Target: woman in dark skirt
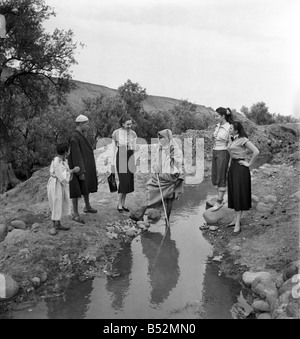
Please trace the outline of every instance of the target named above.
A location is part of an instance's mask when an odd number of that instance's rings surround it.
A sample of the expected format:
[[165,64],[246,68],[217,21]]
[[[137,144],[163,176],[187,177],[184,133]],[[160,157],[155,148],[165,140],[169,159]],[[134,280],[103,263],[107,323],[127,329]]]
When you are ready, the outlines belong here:
[[132,125],[132,120],[130,116],[124,115],[120,120],[121,128],[114,131],[112,135],[113,143],[113,164],[116,164],[116,168],[118,173],[119,183],[118,191],[119,195],[119,202],[117,208],[118,212],[122,213],[123,211],[130,212],[125,206],[126,195],[134,191],[134,180],[135,164],[134,153],[136,150],[136,142],[137,136],[135,132],[131,129]]
[[[234,122],[231,127],[232,141],[228,148],[228,150],[230,157],[230,167],[228,173],[228,207],[235,210],[235,216],[233,222],[228,225],[228,227],[234,227],[233,235],[238,235],[241,231],[241,221],[242,212],[250,209],[252,200],[251,195],[251,177],[249,168],[254,162],[260,151],[250,142],[246,133],[241,123],[239,122]],[[246,160],[247,152],[248,150],[252,152],[252,158],[248,161]]]

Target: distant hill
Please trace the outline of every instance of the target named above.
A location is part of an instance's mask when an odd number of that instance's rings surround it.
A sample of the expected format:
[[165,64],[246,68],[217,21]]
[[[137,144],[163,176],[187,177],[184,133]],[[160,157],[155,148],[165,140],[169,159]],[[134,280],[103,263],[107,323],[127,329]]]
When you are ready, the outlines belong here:
[[[83,107],[82,98],[95,98],[102,93],[112,96],[114,96],[118,93],[117,89],[112,89],[102,85],[97,85],[76,80],[72,80],[76,87],[69,95],[69,103],[75,110],[79,110]],[[181,101],[179,99],[169,98],[170,97],[153,96],[148,93],[148,97],[143,103],[145,111],[149,112],[153,111],[158,110],[166,111],[173,108],[177,104]],[[0,81],[3,81],[13,73],[13,69],[9,68],[5,68],[2,72]],[[202,105],[197,105],[198,109],[198,113],[209,113],[211,114],[215,111],[211,108],[209,108]]]
[[[92,84],[74,80],[72,82],[76,85],[76,89],[69,94],[69,102],[74,109],[80,109],[82,106],[82,98],[95,98],[102,93],[112,96],[116,96],[118,90],[109,88],[105,86]],[[178,99],[170,98],[166,97],[154,96],[148,94],[147,98],[143,104],[145,111],[150,112],[156,110],[160,110],[165,111],[171,109],[181,101]],[[213,109],[201,105],[197,105],[199,112],[206,113],[214,113]]]

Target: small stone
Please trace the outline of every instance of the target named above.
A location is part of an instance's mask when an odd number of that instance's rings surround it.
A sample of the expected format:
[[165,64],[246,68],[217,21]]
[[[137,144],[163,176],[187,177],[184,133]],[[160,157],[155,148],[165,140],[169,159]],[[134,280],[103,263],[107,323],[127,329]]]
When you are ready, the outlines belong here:
[[249,272],[244,272],[242,276],[242,279],[245,285],[249,286],[253,283],[256,278],[269,278],[271,277],[270,273],[262,271],[258,272],[251,272],[247,271]]
[[218,228],[214,226],[210,226],[209,229],[211,231],[217,231],[218,229]]
[[137,231],[135,227],[134,227],[130,228],[130,229],[126,231],[126,235],[129,236],[133,236],[131,237],[136,236]]
[[41,281],[39,277],[35,277],[31,280],[34,286],[37,287],[40,285]]
[[212,261],[217,262],[222,262],[223,256],[219,255],[221,256],[215,256],[212,260]]
[[35,223],[31,226],[31,230],[35,232],[38,231],[41,226],[39,223]]
[[26,230],[26,224],[21,220],[15,220],[10,223],[12,227],[13,226],[16,229]]
[[253,302],[252,306],[256,311],[261,312],[270,312],[270,305],[266,302],[262,300],[257,300]]
[[262,313],[258,314],[256,318],[260,320],[271,319],[272,319],[271,314],[269,313]]
[[43,272],[40,277],[42,283],[44,283],[48,278],[48,276],[46,272]]

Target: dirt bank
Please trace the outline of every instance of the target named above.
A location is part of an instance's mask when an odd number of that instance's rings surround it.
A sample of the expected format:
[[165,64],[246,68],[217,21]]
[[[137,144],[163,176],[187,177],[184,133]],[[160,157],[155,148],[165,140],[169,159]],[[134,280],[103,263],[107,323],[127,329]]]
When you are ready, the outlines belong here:
[[268,196],[276,197],[273,210],[269,211],[258,211],[254,208],[242,216],[242,232],[236,237],[231,237],[232,228],[226,228],[225,226],[228,220],[223,220],[216,224],[218,230],[213,232],[208,230],[204,232],[205,236],[214,246],[216,254],[225,256],[220,267],[226,275],[236,279],[240,279],[243,272],[248,270],[259,271],[270,269],[280,272],[291,262],[299,259],[299,171],[295,166],[283,165],[271,165],[269,166],[263,166],[253,172],[252,179],[252,193],[259,199]]
[[[105,176],[101,177],[98,192],[91,195],[91,204],[99,213],[83,215],[86,225],[81,225],[65,217],[63,223],[71,227],[69,232],[60,232],[55,236],[49,236],[48,231],[51,222],[46,193],[46,185],[50,169],[46,168],[35,173],[33,177],[0,197],[0,224],[5,225],[9,231],[4,241],[0,242],[0,272],[12,276],[20,286],[19,293],[9,301],[0,300],[0,314],[8,313],[15,303],[40,298],[45,298],[62,293],[60,281],[75,275],[82,280],[110,273],[110,265],[117,253],[123,241],[130,241],[130,237],[123,234],[113,239],[107,236],[107,227],[115,223],[122,227],[130,224],[127,213],[119,214],[117,210],[117,194],[109,192]],[[277,152],[275,167],[259,169],[253,173],[253,193],[258,199],[267,195],[276,196],[273,212],[259,213],[255,208],[243,216],[243,229],[239,236],[233,238],[230,234],[230,229],[224,227],[225,219],[217,225],[218,230],[213,232],[205,231],[204,235],[214,245],[215,255],[224,255],[219,268],[228,276],[240,280],[243,272],[249,270],[257,271],[267,269],[273,269],[279,272],[290,262],[299,259],[299,194],[294,195],[299,191],[298,147],[289,139],[283,140],[284,147],[280,149],[282,153]],[[149,175],[136,175],[136,191],[128,196],[128,208],[136,207],[136,203],[142,205],[145,200],[144,190]],[[23,220],[26,228],[22,230],[11,228],[10,223],[14,220]],[[210,168],[209,161],[210,148],[208,146],[205,166],[208,174]],[[267,150],[270,146],[264,137],[264,144]],[[79,208],[83,211],[83,200]],[[285,162],[280,166],[280,160]],[[295,136],[291,131],[289,135]]]
[[[98,192],[90,196],[92,206],[98,210],[98,214],[82,214],[85,221],[84,225],[79,224],[66,217],[62,220],[63,224],[70,226],[70,231],[60,231],[55,237],[47,234],[51,223],[46,191],[49,169],[46,168],[35,173],[33,177],[7,193],[0,198],[1,209],[0,224],[5,225],[8,230],[5,240],[0,243],[0,272],[12,276],[20,286],[19,293],[13,298],[7,301],[0,300],[0,314],[9,311],[14,303],[43,298],[61,293],[61,286],[60,282],[73,276],[77,276],[81,280],[103,275],[110,274],[110,266],[123,241],[131,241],[132,237],[122,234],[112,239],[107,236],[107,227],[117,224],[120,228],[133,226],[128,217],[128,213],[121,214],[117,212],[117,193],[110,193],[104,175],[100,180]],[[143,200],[145,184],[148,178],[144,175],[136,177],[136,191],[134,195],[128,196],[128,207],[133,205],[133,199]],[[14,220],[20,220],[25,223],[26,229],[15,229],[9,225]],[[79,205],[80,210],[83,211],[84,204],[82,199]],[[40,283],[36,284],[34,278],[40,278]]]

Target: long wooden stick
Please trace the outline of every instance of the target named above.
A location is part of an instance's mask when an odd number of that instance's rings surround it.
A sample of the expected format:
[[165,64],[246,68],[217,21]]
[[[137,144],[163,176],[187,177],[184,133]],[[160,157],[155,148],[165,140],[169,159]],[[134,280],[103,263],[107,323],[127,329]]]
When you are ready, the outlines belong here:
[[170,227],[168,218],[165,205],[163,196],[161,188],[161,186],[159,178],[159,174],[157,172],[157,178],[159,186],[160,194],[161,194],[161,198],[164,210],[165,215],[166,217],[167,227]]

